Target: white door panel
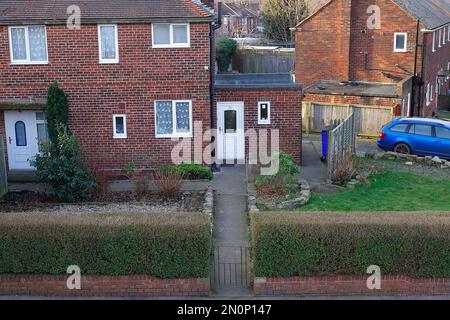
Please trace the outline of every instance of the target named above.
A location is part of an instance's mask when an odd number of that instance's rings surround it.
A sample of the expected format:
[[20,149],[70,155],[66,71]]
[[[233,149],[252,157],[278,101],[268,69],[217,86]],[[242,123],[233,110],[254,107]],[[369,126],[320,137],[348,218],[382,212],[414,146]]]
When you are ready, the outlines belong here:
[[232,161],[237,160],[241,160],[245,158],[245,145],[244,122],[244,104],[241,102],[222,102],[218,104],[218,141],[217,145],[218,153],[218,159],[223,160],[228,160]]

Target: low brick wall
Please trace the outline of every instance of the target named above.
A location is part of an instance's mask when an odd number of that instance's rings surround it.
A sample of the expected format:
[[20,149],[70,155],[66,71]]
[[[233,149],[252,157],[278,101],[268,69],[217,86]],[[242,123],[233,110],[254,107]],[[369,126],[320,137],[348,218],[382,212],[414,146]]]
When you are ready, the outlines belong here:
[[325,276],[321,277],[266,277],[255,278],[254,285],[254,291],[257,296],[294,296],[317,295],[419,295],[450,295],[450,279],[415,279],[403,276],[384,276],[381,280],[381,289],[377,290],[369,290],[366,284],[368,276]]
[[162,279],[144,275],[128,276],[81,276],[81,290],[68,290],[66,284],[68,275],[22,275],[4,274],[0,276],[0,295],[52,296],[90,296],[105,297],[109,296],[132,297],[138,297],[171,296],[175,297],[208,296],[210,291],[210,284],[209,279]]

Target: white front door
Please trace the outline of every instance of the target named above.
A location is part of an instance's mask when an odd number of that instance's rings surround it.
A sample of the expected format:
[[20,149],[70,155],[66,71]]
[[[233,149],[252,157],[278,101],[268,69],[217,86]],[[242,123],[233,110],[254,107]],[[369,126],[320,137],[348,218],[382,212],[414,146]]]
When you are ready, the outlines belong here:
[[218,105],[218,141],[217,146],[218,156],[218,160],[230,161],[241,160],[245,159],[245,145],[244,122],[244,102],[220,102]]
[[38,139],[45,140],[47,135],[47,127],[44,112],[36,111],[4,111],[7,145],[9,170],[36,170],[31,165],[29,161],[38,154],[39,150]]

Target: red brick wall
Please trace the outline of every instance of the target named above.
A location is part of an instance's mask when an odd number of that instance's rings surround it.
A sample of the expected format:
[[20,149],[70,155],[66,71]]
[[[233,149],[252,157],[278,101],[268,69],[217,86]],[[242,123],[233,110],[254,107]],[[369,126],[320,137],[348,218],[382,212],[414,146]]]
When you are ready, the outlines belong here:
[[[397,64],[412,73],[414,72],[415,50],[415,45],[417,29],[417,22],[405,11],[391,0],[360,0],[356,1],[352,1],[352,12],[350,62],[350,79],[355,80],[385,82],[395,82],[381,73],[384,72],[391,74],[397,77],[404,78],[410,75],[396,66]],[[367,20],[369,16],[366,12],[369,5],[378,5],[381,10],[381,29],[368,29],[367,24]],[[394,52],[394,32],[408,32],[407,53]],[[366,63],[365,54],[367,52],[367,65]],[[363,29],[367,33],[362,33]],[[421,25],[419,30],[423,28]]]
[[450,295],[450,279],[415,279],[403,276],[395,276],[382,276],[381,290],[368,290],[366,282],[368,277],[362,276],[333,276],[311,277],[264,278],[255,278],[254,291],[257,296],[290,296],[313,295]]
[[[216,91],[215,101],[217,107],[217,102],[244,102],[244,122],[245,130],[250,129],[279,129],[280,145],[281,151],[288,153],[294,156],[296,161],[300,164],[301,158],[301,141],[302,137],[301,120],[301,90],[279,89],[241,90],[225,90],[221,89]],[[258,102],[271,101],[271,125],[258,125]],[[247,141],[246,153],[248,156],[248,143]]]
[[130,276],[81,276],[81,290],[68,290],[66,284],[67,276],[59,275],[12,275],[4,274],[0,276],[0,295],[51,296],[92,296],[105,297],[109,296],[124,297],[129,297],[180,296],[209,296],[210,288],[210,284],[209,279],[161,279],[149,276],[142,275]]
[[[62,26],[47,26],[49,65],[10,65],[10,59],[7,27],[0,25],[0,99],[11,98],[45,98],[48,87],[54,81],[58,81],[69,97],[70,105],[69,125],[76,135],[87,157],[103,163],[113,168],[119,168],[131,160],[139,166],[149,166],[169,162],[172,147],[175,143],[168,139],[155,138],[154,100],[159,99],[191,99],[193,103],[193,121],[203,121],[204,130],[210,125],[210,99],[209,95],[210,73],[205,67],[210,65],[209,36],[209,23],[191,23],[191,48],[177,49],[152,49],[151,24],[122,24],[118,27],[120,64],[99,64],[97,25],[82,25],[81,30],[69,30]],[[113,139],[112,122],[112,114],[127,114],[128,139]]]
[[[334,0],[315,16],[300,26],[300,31],[296,34],[297,50],[297,60],[296,71],[297,81],[307,87],[321,80],[343,80],[393,82],[393,80],[384,76],[381,72],[386,72],[399,77],[406,77],[410,76],[395,65],[399,64],[412,73],[414,69],[416,25],[416,20],[390,0],[360,0],[356,1],[342,0]],[[381,30],[370,30],[367,26],[367,8],[371,5],[378,5],[381,10]],[[394,32],[408,32],[408,53],[394,53]],[[351,3],[351,15],[349,7]],[[367,64],[365,57],[367,52]]]
[[[446,27],[445,35],[446,37],[446,45],[441,45],[440,49],[438,45],[439,32],[436,30],[436,51],[432,52],[433,37],[433,33],[426,33],[425,38],[425,55],[423,80],[424,82],[422,98],[422,105],[421,116],[431,116],[434,111],[436,111],[437,105],[437,97],[435,89],[436,87],[436,80],[439,70],[443,69],[447,70],[450,62],[450,41],[448,41],[448,27]],[[426,92],[428,84],[433,85],[433,99],[428,107],[426,103]],[[444,94],[449,88],[449,81],[443,81],[441,85],[441,93]]]
[[320,12],[300,26],[300,31],[296,33],[296,81],[301,84],[305,88],[321,80],[330,80],[334,79],[345,80],[349,80],[349,59],[350,37],[350,0],[335,0],[323,8]]

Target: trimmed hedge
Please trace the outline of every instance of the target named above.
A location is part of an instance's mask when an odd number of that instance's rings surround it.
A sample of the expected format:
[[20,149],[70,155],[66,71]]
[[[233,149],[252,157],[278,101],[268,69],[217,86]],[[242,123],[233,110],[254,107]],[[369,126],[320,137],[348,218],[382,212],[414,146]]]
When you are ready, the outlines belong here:
[[166,168],[171,171],[182,175],[183,179],[190,180],[213,180],[213,174],[210,168],[204,166],[199,164],[194,164],[182,163],[182,164],[167,166]]
[[381,269],[382,274],[389,274],[416,277],[450,277],[450,213],[388,213],[384,214],[378,213],[367,214],[359,213],[346,214],[342,213],[259,213],[251,216],[254,265],[255,276],[262,277],[317,276],[326,275],[366,275],[367,268],[371,265],[378,265]]
[[152,214],[98,215],[84,214],[72,217],[68,214],[45,214],[33,213],[33,215],[10,215],[8,220],[0,222],[0,273],[11,273],[28,274],[32,273],[49,274],[65,274],[69,265],[79,265],[83,274],[96,275],[149,275],[165,278],[204,278],[208,276],[210,264],[211,240],[210,223],[209,218],[199,214]]

